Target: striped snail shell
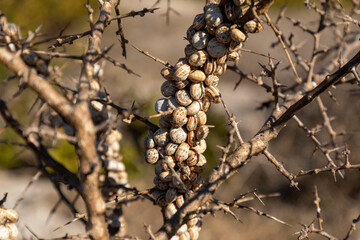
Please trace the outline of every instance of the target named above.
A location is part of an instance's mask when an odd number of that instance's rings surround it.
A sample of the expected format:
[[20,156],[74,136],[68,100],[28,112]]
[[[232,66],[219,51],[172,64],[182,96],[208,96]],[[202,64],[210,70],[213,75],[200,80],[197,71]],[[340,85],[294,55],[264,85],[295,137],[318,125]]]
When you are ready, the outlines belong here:
[[207,112],[211,105],[211,102],[209,97],[205,96],[201,99],[201,109],[202,111]]
[[170,137],[173,142],[177,144],[181,144],[181,143],[185,142],[186,138],[187,138],[187,134],[185,130],[183,128],[179,127],[177,128],[171,128],[170,133]]
[[217,35],[216,34],[216,27],[210,27],[208,24],[207,26],[206,24],[205,29],[208,33],[209,34],[213,36]]
[[196,31],[191,25],[187,30],[186,34],[186,38],[191,44],[192,40],[192,39],[194,35],[196,32]]
[[159,125],[161,129],[170,129],[172,127],[171,123],[170,119],[171,120],[169,117],[169,115],[164,115],[160,117],[159,120]]
[[0,208],[0,219],[1,223],[3,218],[4,219],[10,222],[15,223],[18,221],[19,216],[17,212],[15,210],[11,209],[6,209]]
[[196,164],[198,160],[198,154],[193,150],[189,150],[189,155],[187,159],[186,158],[186,162],[188,166],[192,166],[196,165]]
[[177,195],[177,197],[175,201],[176,207],[179,208],[183,205],[185,200],[184,199],[184,198],[182,194],[178,194],[180,195]]
[[167,156],[163,159],[162,164],[162,168],[167,171],[170,171],[170,169],[175,167],[176,166],[175,159],[173,156]]
[[235,61],[235,62],[239,61],[240,57],[240,56],[239,52],[235,51],[234,52],[228,53],[228,60],[231,61]]
[[237,51],[237,52],[242,50],[241,48],[243,47],[243,43],[241,42],[231,41],[229,46],[228,49],[228,53],[230,53],[236,51]]
[[200,140],[196,146],[191,148],[193,149],[193,150],[200,154],[202,154],[204,151],[205,153],[205,151],[207,147],[206,141],[204,140]]
[[205,16],[202,12],[201,14],[197,14],[194,19],[192,26],[195,30],[199,30],[205,27]]
[[216,75],[220,76],[221,75],[225,72],[227,68],[227,64],[225,63],[221,64],[217,64],[217,67],[213,74]]
[[175,95],[176,100],[181,106],[185,106],[185,107],[191,104],[193,100],[192,99],[189,92],[187,90],[181,89],[183,90],[178,90]]
[[179,145],[171,142],[167,144],[165,148],[165,151],[166,155],[170,156],[174,155]]
[[176,200],[177,194],[176,190],[174,188],[170,188],[166,191],[165,198],[168,203],[174,202]]
[[229,43],[231,40],[230,33],[230,29],[228,25],[227,24],[223,24],[216,28],[215,35],[218,42],[225,44]]
[[[160,178],[160,174],[159,177],[155,178],[154,180],[154,183],[159,190],[163,190],[163,191],[168,189],[169,185],[169,181],[165,181]],[[166,203],[165,196],[165,192],[163,196],[162,195],[163,201],[165,202],[164,206]],[[168,175],[164,174],[161,176],[165,177]],[[155,180],[156,179],[156,182]]]
[[189,44],[185,46],[184,51],[186,56],[189,57],[193,54],[197,52],[198,50],[195,48],[190,44]]
[[260,32],[263,28],[261,23],[254,20],[249,20],[251,21],[246,22],[243,27],[244,31],[247,33],[255,33]]
[[[197,115],[199,114],[194,115],[196,116],[190,116],[188,117],[188,121],[186,127],[187,130],[189,131],[193,131],[197,129],[198,121]],[[198,111],[201,112],[203,111]]]
[[165,78],[167,80],[172,80],[172,70],[170,68],[164,67],[166,68],[163,68],[160,72],[163,78]]
[[145,159],[147,163],[152,164],[156,164],[156,162],[157,162],[159,158],[159,154],[157,150],[155,148],[151,148],[151,149],[146,150],[145,155]]
[[179,235],[180,235],[180,236],[180,240],[184,240],[186,239],[190,240],[190,236],[185,238],[183,237],[181,237],[183,234],[187,233],[188,229],[188,228],[187,224],[183,224],[177,231],[176,234]]
[[241,5],[245,4],[246,0],[233,0],[233,2],[235,5],[236,6],[243,6]]
[[179,89],[183,89],[190,83],[189,80],[185,79],[187,80],[181,81],[176,81],[175,84],[176,88]]
[[210,4],[205,7],[205,20],[207,25],[211,27],[216,27],[220,25],[223,22],[224,18],[221,12],[219,5],[215,4]]
[[154,134],[154,139],[155,143],[159,146],[165,146],[168,142],[170,138],[169,137],[169,131],[166,129],[158,129]]
[[177,90],[177,88],[174,82],[172,81],[167,81],[163,82],[163,83],[161,87],[161,92],[163,96],[168,97],[173,96]]
[[209,97],[212,102],[216,103],[220,103],[221,102],[220,91],[216,88],[218,87],[212,86],[207,86],[205,89],[205,94]]
[[201,70],[193,70],[195,71],[191,71],[188,77],[190,81],[195,82],[193,83],[198,83],[203,81],[207,78],[206,77],[205,73]]
[[200,30],[193,35],[192,40],[192,44],[195,48],[200,50],[206,48],[207,45],[209,40],[209,35],[206,31],[202,30]]
[[179,107],[173,111],[172,116],[172,121],[171,121],[174,127],[180,127],[186,124],[188,120],[187,117],[187,109],[184,107]]
[[208,86],[214,86],[216,87],[218,85],[219,81],[219,77],[218,77],[215,75],[208,75],[204,82],[206,82],[204,83]]
[[202,84],[200,83],[192,83],[190,86],[189,93],[191,97],[195,100],[197,100],[201,99],[204,94],[204,88]]
[[210,58],[205,62],[204,67],[204,71],[206,75],[210,75],[213,74],[213,73],[216,69],[217,63],[216,65],[216,60],[212,58]]
[[191,67],[187,64],[183,64],[180,66],[176,66],[174,70],[173,78],[177,81],[182,81],[186,80],[191,70]]
[[203,125],[199,127],[198,128],[196,132],[196,137],[198,141],[199,139],[199,141],[204,139],[208,136],[209,132],[209,128],[205,125]]
[[218,57],[216,61],[217,65],[225,64],[227,59],[227,55],[225,55],[219,58]]
[[[165,192],[157,190],[156,190],[151,193],[155,200],[157,205],[164,207],[166,205],[165,196]],[[156,184],[155,182],[159,180],[160,179],[156,178],[155,177],[154,181],[155,186]],[[155,180],[156,179],[158,180]]]
[[[200,173],[204,171],[207,165],[206,158],[201,154],[199,154],[198,161],[194,167],[193,167],[192,171],[196,173]],[[196,182],[195,180],[194,182]]]
[[205,112],[204,111],[200,111],[194,116],[197,118],[197,122],[198,126],[205,125],[207,121],[207,116]]
[[197,143],[196,139],[196,135],[195,131],[190,131],[189,133],[188,131],[187,140],[188,144],[192,147],[195,147]]
[[169,220],[171,217],[175,215],[177,211],[176,206],[172,203],[171,203],[167,205],[164,212],[166,214],[164,214],[166,219]]
[[237,6],[234,6],[233,3],[229,2],[224,6],[225,10],[225,14],[228,20],[231,20],[229,21],[233,22],[238,19],[238,18],[242,16],[242,8]]
[[5,225],[9,232],[9,239],[13,240],[17,239],[18,233],[18,229],[15,223],[8,223]]
[[164,181],[165,182],[170,182],[172,179],[172,174],[168,171],[164,171],[160,173],[159,176],[160,180]]
[[232,40],[236,42],[245,42],[247,38],[245,34],[240,30],[238,29],[236,24],[235,23],[232,27],[231,25],[230,35]]
[[176,151],[175,156],[176,161],[181,162],[185,161],[188,157],[190,148],[189,144],[185,142],[184,142],[182,143],[181,143]]
[[201,109],[201,105],[199,101],[194,101],[186,108],[187,110],[187,114],[190,116],[192,116],[198,113]]
[[192,66],[196,67],[201,66],[205,63],[209,56],[208,56],[207,52],[203,50],[200,50],[195,52],[189,56],[189,64]]
[[216,38],[212,38],[208,43],[207,47],[207,51],[209,55],[215,58],[219,58],[225,55],[226,53],[226,46],[223,44],[219,42],[218,42]]

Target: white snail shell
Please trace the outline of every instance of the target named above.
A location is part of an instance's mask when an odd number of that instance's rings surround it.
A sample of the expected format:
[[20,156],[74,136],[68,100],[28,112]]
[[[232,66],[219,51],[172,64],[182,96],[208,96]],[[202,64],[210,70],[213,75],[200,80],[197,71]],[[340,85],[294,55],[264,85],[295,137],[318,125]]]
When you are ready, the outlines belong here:
[[262,24],[254,20],[249,20],[251,21],[246,22],[243,27],[245,32],[248,33],[255,33],[259,32],[263,29]]
[[209,42],[207,46],[207,51],[209,55],[215,58],[218,58],[224,56],[226,53],[226,46],[223,44],[219,42],[218,42],[216,38],[212,38]]
[[[177,231],[176,234],[179,235],[181,235],[185,233],[186,231],[187,233],[188,228],[187,224],[183,224]],[[180,237],[180,239],[182,239],[181,236]]]
[[177,208],[180,208],[184,203],[184,199],[183,194],[182,196],[181,194],[177,196],[175,203]]
[[167,205],[164,212],[166,213],[164,214],[166,219],[168,220],[173,216],[175,215],[177,211],[176,206],[172,203],[171,203]]
[[246,41],[246,36],[242,31],[237,28],[236,29],[236,25],[232,25],[234,26],[231,26],[230,35],[232,40],[236,42],[242,42]]
[[151,148],[151,149],[146,150],[145,155],[145,159],[147,163],[152,164],[156,164],[156,162],[157,162],[159,158],[159,154],[157,150],[155,148]]
[[171,121],[174,127],[180,127],[186,124],[188,120],[187,117],[188,112],[186,108],[184,107],[179,107],[173,111],[172,116],[172,121]]
[[125,171],[125,166],[123,162],[118,161],[114,159],[106,159],[104,162],[105,168],[109,171]]
[[164,171],[160,173],[159,176],[160,179],[165,182],[170,182],[172,180],[172,176],[170,172],[168,171]]
[[182,162],[186,160],[188,158],[190,147],[188,143],[184,142],[183,143],[179,145],[178,149],[177,149],[175,154],[175,158],[178,162]]
[[203,111],[199,111],[196,115],[195,117],[197,118],[197,122],[198,126],[205,125],[207,120],[207,116],[205,112]]
[[171,128],[170,133],[170,137],[173,142],[177,144],[181,144],[181,143],[185,142],[186,138],[187,138],[187,134],[185,130],[183,128],[179,127],[177,128]]
[[16,225],[14,224],[16,223],[8,223],[5,225],[9,232],[9,239],[14,240],[17,238],[18,234],[18,230]]
[[[199,238],[199,234],[200,230],[196,227],[190,227],[188,223],[187,224],[189,227],[188,231],[190,235],[190,239],[193,240],[198,240]],[[192,219],[188,221],[188,222],[192,220]]]
[[5,225],[0,225],[0,240],[8,240],[10,238],[10,234],[9,231]]
[[201,105],[199,101],[194,101],[186,108],[187,110],[187,114],[190,116],[197,114],[201,109]]
[[155,143],[159,146],[165,146],[168,142],[170,138],[169,137],[169,131],[166,129],[158,129],[154,134],[154,139]]
[[204,82],[207,86],[214,86],[216,87],[218,85],[219,81],[219,77],[218,77],[215,75],[208,75]]
[[192,83],[190,86],[189,93],[192,98],[192,99],[196,100],[200,100],[203,97],[204,93],[204,88],[202,84],[200,83]]
[[188,91],[181,89],[183,90],[178,90],[175,95],[176,100],[181,106],[185,106],[185,107],[191,104],[193,100],[192,99]]
[[201,153],[205,152],[207,145],[205,140],[201,140],[195,147],[192,147],[193,150],[200,154],[203,154]]
[[195,33],[192,38],[192,44],[195,48],[200,50],[205,48],[207,46],[209,39],[209,35],[206,31],[202,30]]

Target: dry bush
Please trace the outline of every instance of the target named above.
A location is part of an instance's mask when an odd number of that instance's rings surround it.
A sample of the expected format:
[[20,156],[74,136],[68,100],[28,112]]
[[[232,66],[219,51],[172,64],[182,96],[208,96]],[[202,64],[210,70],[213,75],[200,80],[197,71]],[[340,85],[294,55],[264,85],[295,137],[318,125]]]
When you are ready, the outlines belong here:
[[[359,1],[343,4],[336,0],[304,1],[308,12],[316,16],[316,20],[309,23],[304,19],[299,20],[288,16],[284,6],[273,19],[268,13],[273,0],[248,1],[206,0],[205,15],[197,15],[194,23],[187,31],[186,57],[172,64],[134,46],[140,52],[165,67],[160,73],[166,79],[161,89],[165,97],[156,102],[157,113],[146,117],[146,110],[135,103],[126,109],[107,91],[105,86],[104,63],[113,64],[121,72],[140,77],[135,68],[131,69],[112,56],[113,46],[102,44],[103,36],[114,26],[123,57],[128,56],[131,43],[126,38],[123,19],[130,17],[147,17],[157,11],[158,0],[152,8],[122,13],[119,0],[99,1],[96,7],[87,2],[85,6],[88,13],[89,30],[75,34],[65,35],[63,28],[56,37],[41,36],[40,28],[23,35],[19,26],[8,21],[4,12],[0,15],[1,33],[0,60],[9,71],[2,81],[3,93],[0,100],[0,110],[3,125],[0,134],[12,129],[19,138],[2,139],[0,143],[30,149],[35,156],[37,173],[15,205],[14,210],[26,196],[26,190],[42,175],[49,179],[60,197],[51,214],[56,214],[58,203],[65,203],[75,216],[67,225],[80,220],[87,229],[78,235],[66,235],[61,239],[136,239],[139,234],[132,236],[127,231],[127,218],[123,208],[129,204],[149,202],[160,207],[164,222],[156,231],[151,223],[145,224],[145,234],[152,239],[197,239],[202,226],[207,224],[203,217],[220,211],[230,215],[237,221],[242,221],[236,209],[246,209],[255,214],[269,218],[280,224],[289,225],[287,220],[272,215],[290,215],[286,208],[303,200],[314,203],[315,218],[309,223],[302,223],[295,233],[297,239],[356,239],[356,225],[360,219],[358,206],[346,206],[330,216],[351,215],[340,212],[357,210],[354,216],[346,219],[347,229],[328,228],[319,204],[323,186],[330,192],[326,199],[336,198],[337,188],[323,183],[336,180],[356,205],[360,185],[351,183],[359,180],[358,145],[358,86],[360,79],[356,69],[360,61],[359,42]],[[269,97],[268,101],[252,104],[252,108],[258,107],[268,114],[264,123],[251,137],[243,138],[244,132],[249,135],[243,123],[238,128],[238,117],[231,112],[231,108],[240,108],[242,104],[226,104],[228,91],[219,92],[217,80],[227,70],[233,72],[231,78],[237,80],[234,87],[238,91],[247,81],[257,86],[255,94]],[[145,160],[155,166],[154,186],[148,189],[130,185],[123,158],[119,152],[120,144],[141,142],[138,128],[148,127],[148,136],[145,141]],[[227,140],[219,147],[220,157],[204,180],[202,173],[207,165],[205,154],[207,136],[209,129],[222,127],[206,125],[206,117],[211,124],[211,116],[206,113],[211,103],[217,103],[223,106],[228,125]],[[59,142],[69,142],[78,160],[78,166],[66,166],[66,161],[49,152]],[[241,43],[248,44],[262,27],[271,33],[273,45],[265,47],[266,51],[262,52],[260,47],[251,49]],[[283,199],[271,215],[250,205],[256,201],[262,203],[273,197]],[[241,179],[247,190],[239,193],[234,180],[225,189],[219,189],[223,183],[237,172],[246,173]],[[259,65],[260,72],[255,74],[240,65],[246,54],[256,56],[257,60],[248,65]],[[16,113],[16,105],[29,99],[36,99],[27,109],[32,114]],[[65,79],[60,63],[81,66]],[[260,160],[255,156],[262,156],[270,162],[260,171],[249,164]],[[82,40],[87,48],[81,53],[68,46]],[[176,10],[167,0],[166,22]],[[195,42],[197,31],[209,36],[204,42]],[[272,48],[281,50],[282,63],[272,53]],[[283,22],[291,24],[292,29],[281,32]],[[119,125],[123,131],[132,133],[122,139]],[[288,181],[287,186],[276,177],[281,176]],[[170,97],[178,97],[173,105],[168,102]],[[290,221],[302,213],[292,212]],[[7,219],[0,225],[11,226]],[[266,229],[259,237],[268,237]],[[227,191],[232,200],[221,194]],[[0,205],[6,205],[6,194]],[[320,194],[315,182],[321,184]],[[275,173],[266,166],[274,166]],[[217,146],[207,145],[213,151]],[[256,122],[245,123],[253,127]],[[116,96],[120,103],[123,96]],[[63,59],[57,65],[56,58]],[[194,121],[195,126],[190,126],[190,121]],[[224,32],[220,37],[220,26]],[[278,160],[278,156],[289,161]],[[223,232],[225,238],[232,237]],[[93,10],[99,6],[99,13]]]

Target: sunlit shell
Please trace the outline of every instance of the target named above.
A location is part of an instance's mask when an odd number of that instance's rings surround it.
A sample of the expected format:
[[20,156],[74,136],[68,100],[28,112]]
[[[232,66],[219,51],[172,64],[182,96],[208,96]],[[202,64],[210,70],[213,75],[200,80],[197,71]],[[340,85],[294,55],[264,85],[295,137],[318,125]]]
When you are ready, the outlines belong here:
[[[105,168],[109,171],[125,171],[125,166],[123,162],[118,161],[114,159],[105,159],[104,164]],[[16,221],[12,221],[12,222],[16,222],[17,220]]]
[[9,231],[5,225],[0,225],[0,239],[2,240],[6,240],[10,238],[10,235]]
[[173,79],[172,74],[172,70],[166,67],[162,69],[161,72],[160,72],[163,77],[167,80],[171,80]]
[[236,25],[232,25],[234,26],[231,26],[230,35],[232,40],[236,42],[245,42],[247,38],[245,34],[240,30],[237,27],[236,29]]
[[204,96],[201,100],[201,109],[202,111],[207,112],[210,107],[211,103],[210,99],[208,98],[210,97]]
[[174,235],[168,240],[180,240],[180,236],[176,235]]
[[190,147],[188,143],[184,142],[183,143],[179,145],[178,149],[177,149],[175,154],[175,158],[178,162],[182,162],[186,160],[188,158]]
[[217,86],[219,82],[219,77],[215,75],[208,75],[204,82],[207,86]]
[[157,150],[154,148],[152,148],[145,151],[145,159],[147,163],[152,164],[156,164],[156,162],[157,162],[159,158],[159,154]]
[[170,137],[173,142],[177,144],[181,144],[181,143],[185,142],[186,138],[187,138],[187,134],[185,130],[183,128],[179,127],[177,128],[171,128],[170,133]]
[[[0,213],[1,214],[3,214],[7,220],[13,223],[16,223],[18,220],[19,216],[17,212],[15,210],[11,209],[8,209],[4,210],[4,213]],[[2,210],[1,208],[0,211]]]
[[176,190],[173,188],[169,188],[166,192],[165,198],[168,203],[174,202],[176,200],[177,194]]
[[196,146],[197,142],[196,139],[196,135],[195,131],[190,131],[189,133],[188,131],[187,140],[188,144],[192,147]]
[[263,29],[262,24],[254,20],[249,20],[251,21],[246,22],[243,27],[245,32],[248,33],[255,33],[259,32]]
[[172,176],[170,172],[168,171],[164,171],[160,173],[159,176],[160,180],[161,180],[165,182],[170,182],[172,180]]
[[192,38],[192,44],[195,48],[200,50],[206,48],[207,45],[209,40],[209,35],[206,31],[202,30],[195,33]]
[[233,22],[238,19],[238,18],[242,16],[242,8],[237,6],[234,6],[233,3],[229,2],[230,3],[225,4],[224,9],[225,7],[225,14],[228,20],[231,20],[229,21]]
[[177,210],[175,204],[171,203],[167,205],[164,212],[166,213],[164,214],[166,219],[169,220],[172,216],[176,214]]
[[192,98],[192,99],[197,100],[201,99],[204,94],[204,88],[202,84],[200,83],[192,83],[190,86],[189,93]]
[[161,92],[163,96],[168,97],[172,96],[176,93],[177,89],[176,85],[175,87],[175,82],[173,81],[166,81],[162,84],[161,88]]
[[9,238],[10,240],[14,240],[17,239],[18,233],[18,229],[15,223],[8,223],[5,225],[9,232]]
[[198,155],[195,151],[191,150],[189,150],[189,155],[187,159],[186,158],[186,162],[188,166],[192,166],[196,165],[196,164],[198,160]]
[[170,120],[172,119],[168,116],[170,115],[164,115],[160,117],[159,120],[159,124],[160,128],[165,129],[170,129],[172,127],[171,122]]
[[188,131],[192,131],[196,130],[198,124],[198,120],[197,115],[199,114],[194,115],[196,116],[190,116],[188,117],[188,121],[186,127],[186,128]]
[[168,142],[170,138],[169,135],[169,131],[166,129],[158,129],[154,134],[154,139],[155,143],[159,146],[165,146]]
[[194,35],[196,32],[196,31],[191,25],[187,30],[186,34],[186,38],[191,44],[192,40],[192,39]]
[[205,156],[203,154],[199,154],[198,157],[198,161],[194,167],[192,168],[193,170],[193,172],[198,173],[202,173],[205,169],[207,165],[207,162]]
[[216,69],[216,60],[212,58],[211,58],[207,60],[204,65],[204,71],[206,75],[209,75],[213,73]]
[[185,55],[188,57],[189,57],[193,54],[197,52],[198,50],[191,45],[193,44],[189,44],[185,46],[184,51]]
[[218,42],[225,44],[230,42],[231,40],[230,33],[230,29],[228,25],[223,24],[216,28],[215,35]]
[[246,0],[233,0],[233,2],[236,6],[240,6],[244,4],[245,4]]
[[187,110],[187,114],[190,116],[197,114],[201,109],[201,105],[199,101],[194,101],[186,108]]
[[192,27],[196,30],[199,30],[205,27],[205,17],[203,13],[199,14],[197,14],[194,19]]
[[172,121],[171,121],[174,127],[180,127],[186,124],[188,120],[187,117],[187,109],[184,107],[179,107],[173,111],[172,116]]
[[201,82],[205,80],[206,76],[204,72],[200,70],[193,70],[195,71],[191,71],[188,77],[189,79],[190,80],[195,83]]
[[209,57],[206,51],[204,50],[200,50],[195,52],[189,56],[189,60],[188,60],[190,65],[195,67],[202,66],[206,61]]
[[241,42],[231,41],[229,46],[227,50],[229,54],[230,53],[236,51],[236,52],[241,51],[242,46],[243,48],[243,43]]
[[179,89],[184,89],[190,82],[190,81],[186,79],[187,80],[181,81],[176,81],[175,84],[176,88]]
[[181,89],[183,90],[178,90],[176,93],[175,97],[177,101],[181,106],[185,106],[185,107],[191,104],[193,101],[188,91]]
[[[190,235],[187,231],[183,233],[179,236],[179,240],[192,240],[190,239]],[[186,224],[185,225],[186,227]]]
[[216,27],[220,25],[223,22],[224,18],[221,12],[219,5],[215,4],[210,4],[205,7],[205,20],[207,25],[211,27]]
[[[187,224],[183,224],[177,231],[176,234],[179,235],[183,234],[188,231],[188,228]],[[180,239],[183,239],[181,237],[180,235]]]
[[171,142],[167,144],[165,148],[165,151],[166,155],[170,156],[175,154],[176,151],[178,147],[178,144],[176,144]]
[[198,227],[190,227],[190,226],[188,222],[191,221],[192,221],[192,219],[188,221],[187,224],[189,228],[188,230],[190,237],[191,240],[197,240],[199,239],[199,235],[200,229],[199,231]]
[[207,116],[205,112],[203,111],[199,111],[196,115],[195,117],[197,118],[197,122],[198,126],[205,125],[207,120]]
[[225,55],[226,53],[226,46],[223,44],[219,42],[218,42],[216,38],[212,38],[208,43],[207,47],[207,51],[209,55],[215,58],[219,58]]
[[205,125],[203,125],[199,127],[196,132],[196,136],[197,140],[201,140],[206,138],[207,137],[209,133],[209,128]]
[[200,140],[196,146],[191,148],[192,149],[198,153],[202,153],[205,152],[207,145],[205,140],[201,140],[201,142]]
[[178,81],[182,81],[186,80],[191,70],[191,67],[187,64],[182,64],[181,66],[175,67],[173,75],[174,79]]
[[176,165],[174,156],[165,156],[162,162],[162,168],[166,171],[170,171],[172,167],[173,169],[175,166]]
[[212,86],[207,86],[205,89],[205,94],[209,97],[212,102],[216,103],[220,103],[221,102],[220,91],[216,88],[218,87]]
[[228,56],[228,60],[231,61],[239,61],[240,57],[240,54],[236,51],[230,53],[226,56]]
[[176,207],[180,208],[184,203],[184,199],[183,195],[178,195],[175,201]]
[[181,59],[180,57],[174,66],[175,69],[180,67],[185,64],[187,64],[188,60],[188,58],[186,57],[181,57]]
[[217,58],[216,63],[217,61],[217,65],[221,65],[226,63],[227,57],[227,55],[225,55],[219,58]]
[[221,75],[225,72],[227,68],[227,64],[225,63],[221,64],[218,64],[216,69],[213,74],[216,75],[220,76]]

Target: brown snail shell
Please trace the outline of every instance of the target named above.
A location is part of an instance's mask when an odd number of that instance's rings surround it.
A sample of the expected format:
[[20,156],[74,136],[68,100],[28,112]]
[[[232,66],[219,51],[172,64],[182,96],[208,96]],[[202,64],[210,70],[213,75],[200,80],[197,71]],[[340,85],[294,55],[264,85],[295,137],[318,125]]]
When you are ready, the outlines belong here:
[[227,55],[225,55],[219,58],[218,57],[216,61],[217,65],[221,65],[226,63],[227,57]]
[[194,115],[196,116],[190,116],[188,117],[188,121],[186,127],[187,130],[189,131],[193,131],[197,129],[198,121],[197,115],[199,114]]
[[183,128],[179,127],[177,128],[171,128],[170,133],[170,137],[172,141],[173,142],[177,144],[181,144],[181,143],[185,142],[186,138],[187,138],[187,134],[185,130]]
[[205,62],[204,67],[204,71],[206,75],[210,75],[213,74],[213,73],[216,69],[217,63],[216,65],[216,60],[212,58],[210,58]]
[[184,89],[190,82],[190,81],[186,79],[187,80],[181,81],[176,81],[175,84],[176,88],[179,89]]
[[156,162],[157,162],[159,158],[159,154],[157,150],[155,148],[151,148],[151,149],[146,150],[145,155],[145,159],[147,163],[152,164],[156,164]]
[[176,93],[177,89],[177,88],[174,82],[172,81],[167,81],[163,82],[163,83],[161,87],[161,92],[163,96],[168,97],[172,96]]
[[200,100],[204,94],[204,88],[202,84],[200,83],[192,83],[190,86],[189,93],[192,98],[192,99],[196,100]]
[[203,154],[201,153],[205,152],[207,145],[205,140],[200,140],[202,141],[199,141],[197,145],[194,147],[192,147],[193,150],[200,154]]
[[210,107],[211,103],[210,98],[206,96],[204,96],[201,100],[201,110],[205,112],[207,112]]
[[239,52],[237,51],[241,51],[242,46],[243,48],[243,43],[241,42],[231,41],[229,46],[228,49],[228,53],[230,53],[235,51]]
[[188,60],[190,65],[195,67],[202,66],[206,61],[209,57],[207,52],[204,50],[200,50],[193,53],[189,56],[189,60]]
[[205,94],[209,97],[212,102],[216,103],[220,103],[221,102],[220,91],[216,88],[218,87],[212,86],[207,86],[205,89]]
[[182,81],[186,80],[191,70],[191,67],[187,64],[183,64],[180,66],[175,67],[174,71],[173,78],[178,81]]
[[195,82],[193,83],[198,83],[204,81],[206,78],[206,76],[204,72],[200,70],[193,70],[195,71],[191,71],[188,77],[190,81]]
[[175,95],[176,100],[181,106],[185,106],[185,107],[191,104],[193,101],[188,91],[183,89],[182,90],[178,90]]
[[227,64],[225,63],[221,64],[218,64],[216,69],[213,74],[216,75],[220,76],[221,75],[225,72],[227,68]]
[[201,109],[201,105],[199,101],[194,101],[186,108],[187,110],[187,114],[190,116],[192,116],[198,113]]
[[[157,190],[156,190],[151,193],[155,200],[157,205],[164,207],[166,204],[165,196],[165,192]],[[156,186],[155,179],[160,180],[157,178],[154,179],[154,183]]]
[[188,131],[187,140],[188,144],[192,147],[195,147],[197,143],[196,139],[196,135],[195,131],[190,131],[189,133]]
[[155,175],[159,175],[164,169],[162,167],[162,161],[164,160],[160,159],[162,160],[157,161],[157,163],[156,163],[154,168],[155,174]]
[[205,112],[203,111],[199,111],[196,115],[195,117],[197,118],[197,122],[198,126],[205,125],[207,120],[207,116]]
[[187,109],[184,107],[179,107],[173,111],[172,116],[172,121],[171,121],[174,127],[180,127],[186,124],[188,120],[187,117]]
[[203,125],[199,127],[198,128],[196,132],[196,137],[198,141],[199,139],[199,141],[204,139],[208,136],[209,132],[209,128],[205,125]]
[[169,131],[166,129],[158,129],[154,134],[154,139],[155,143],[159,146],[165,146],[168,142],[170,138],[169,135]]
[[179,162],[183,162],[184,161],[188,158],[190,147],[188,143],[184,142],[182,143],[181,143],[176,151],[175,155],[175,159]]
[[205,16],[202,12],[201,14],[197,14],[194,19],[192,27],[196,30],[199,30],[205,27],[206,22],[205,21]]
[[192,40],[192,44],[195,48],[200,50],[206,48],[207,45],[209,40],[209,35],[206,31],[202,30],[200,30],[193,35]]
[[176,166],[175,159],[173,156],[165,156],[165,157],[162,162],[162,168],[166,171],[170,171],[170,169],[175,167]]
[[236,29],[236,25],[232,25],[234,26],[231,26],[230,35],[232,40],[236,42],[245,42],[247,38],[245,34],[240,30],[237,27]]
[[216,27],[210,27],[208,24],[207,26],[206,24],[205,29],[210,35],[215,36],[216,34]]
[[207,47],[207,51],[209,55],[215,58],[219,58],[225,55],[226,53],[226,46],[223,44],[219,42],[218,42],[216,38],[212,38],[208,43]]
[[193,150],[189,150],[188,158],[186,159],[186,163],[188,166],[192,166],[196,165],[196,164],[198,160],[198,154]]
[[165,148],[165,154],[169,156],[170,156],[174,155],[179,145],[171,142],[167,144]]
[[235,62],[239,61],[240,57],[240,56],[239,52],[235,51],[234,52],[228,53],[228,60],[231,61],[235,61]]
[[255,33],[260,32],[263,28],[261,23],[254,20],[249,20],[251,21],[246,22],[243,27],[244,31],[247,33]]
[[215,35],[218,42],[225,44],[230,43],[231,39],[230,34],[230,29],[228,25],[223,24],[216,28]]

